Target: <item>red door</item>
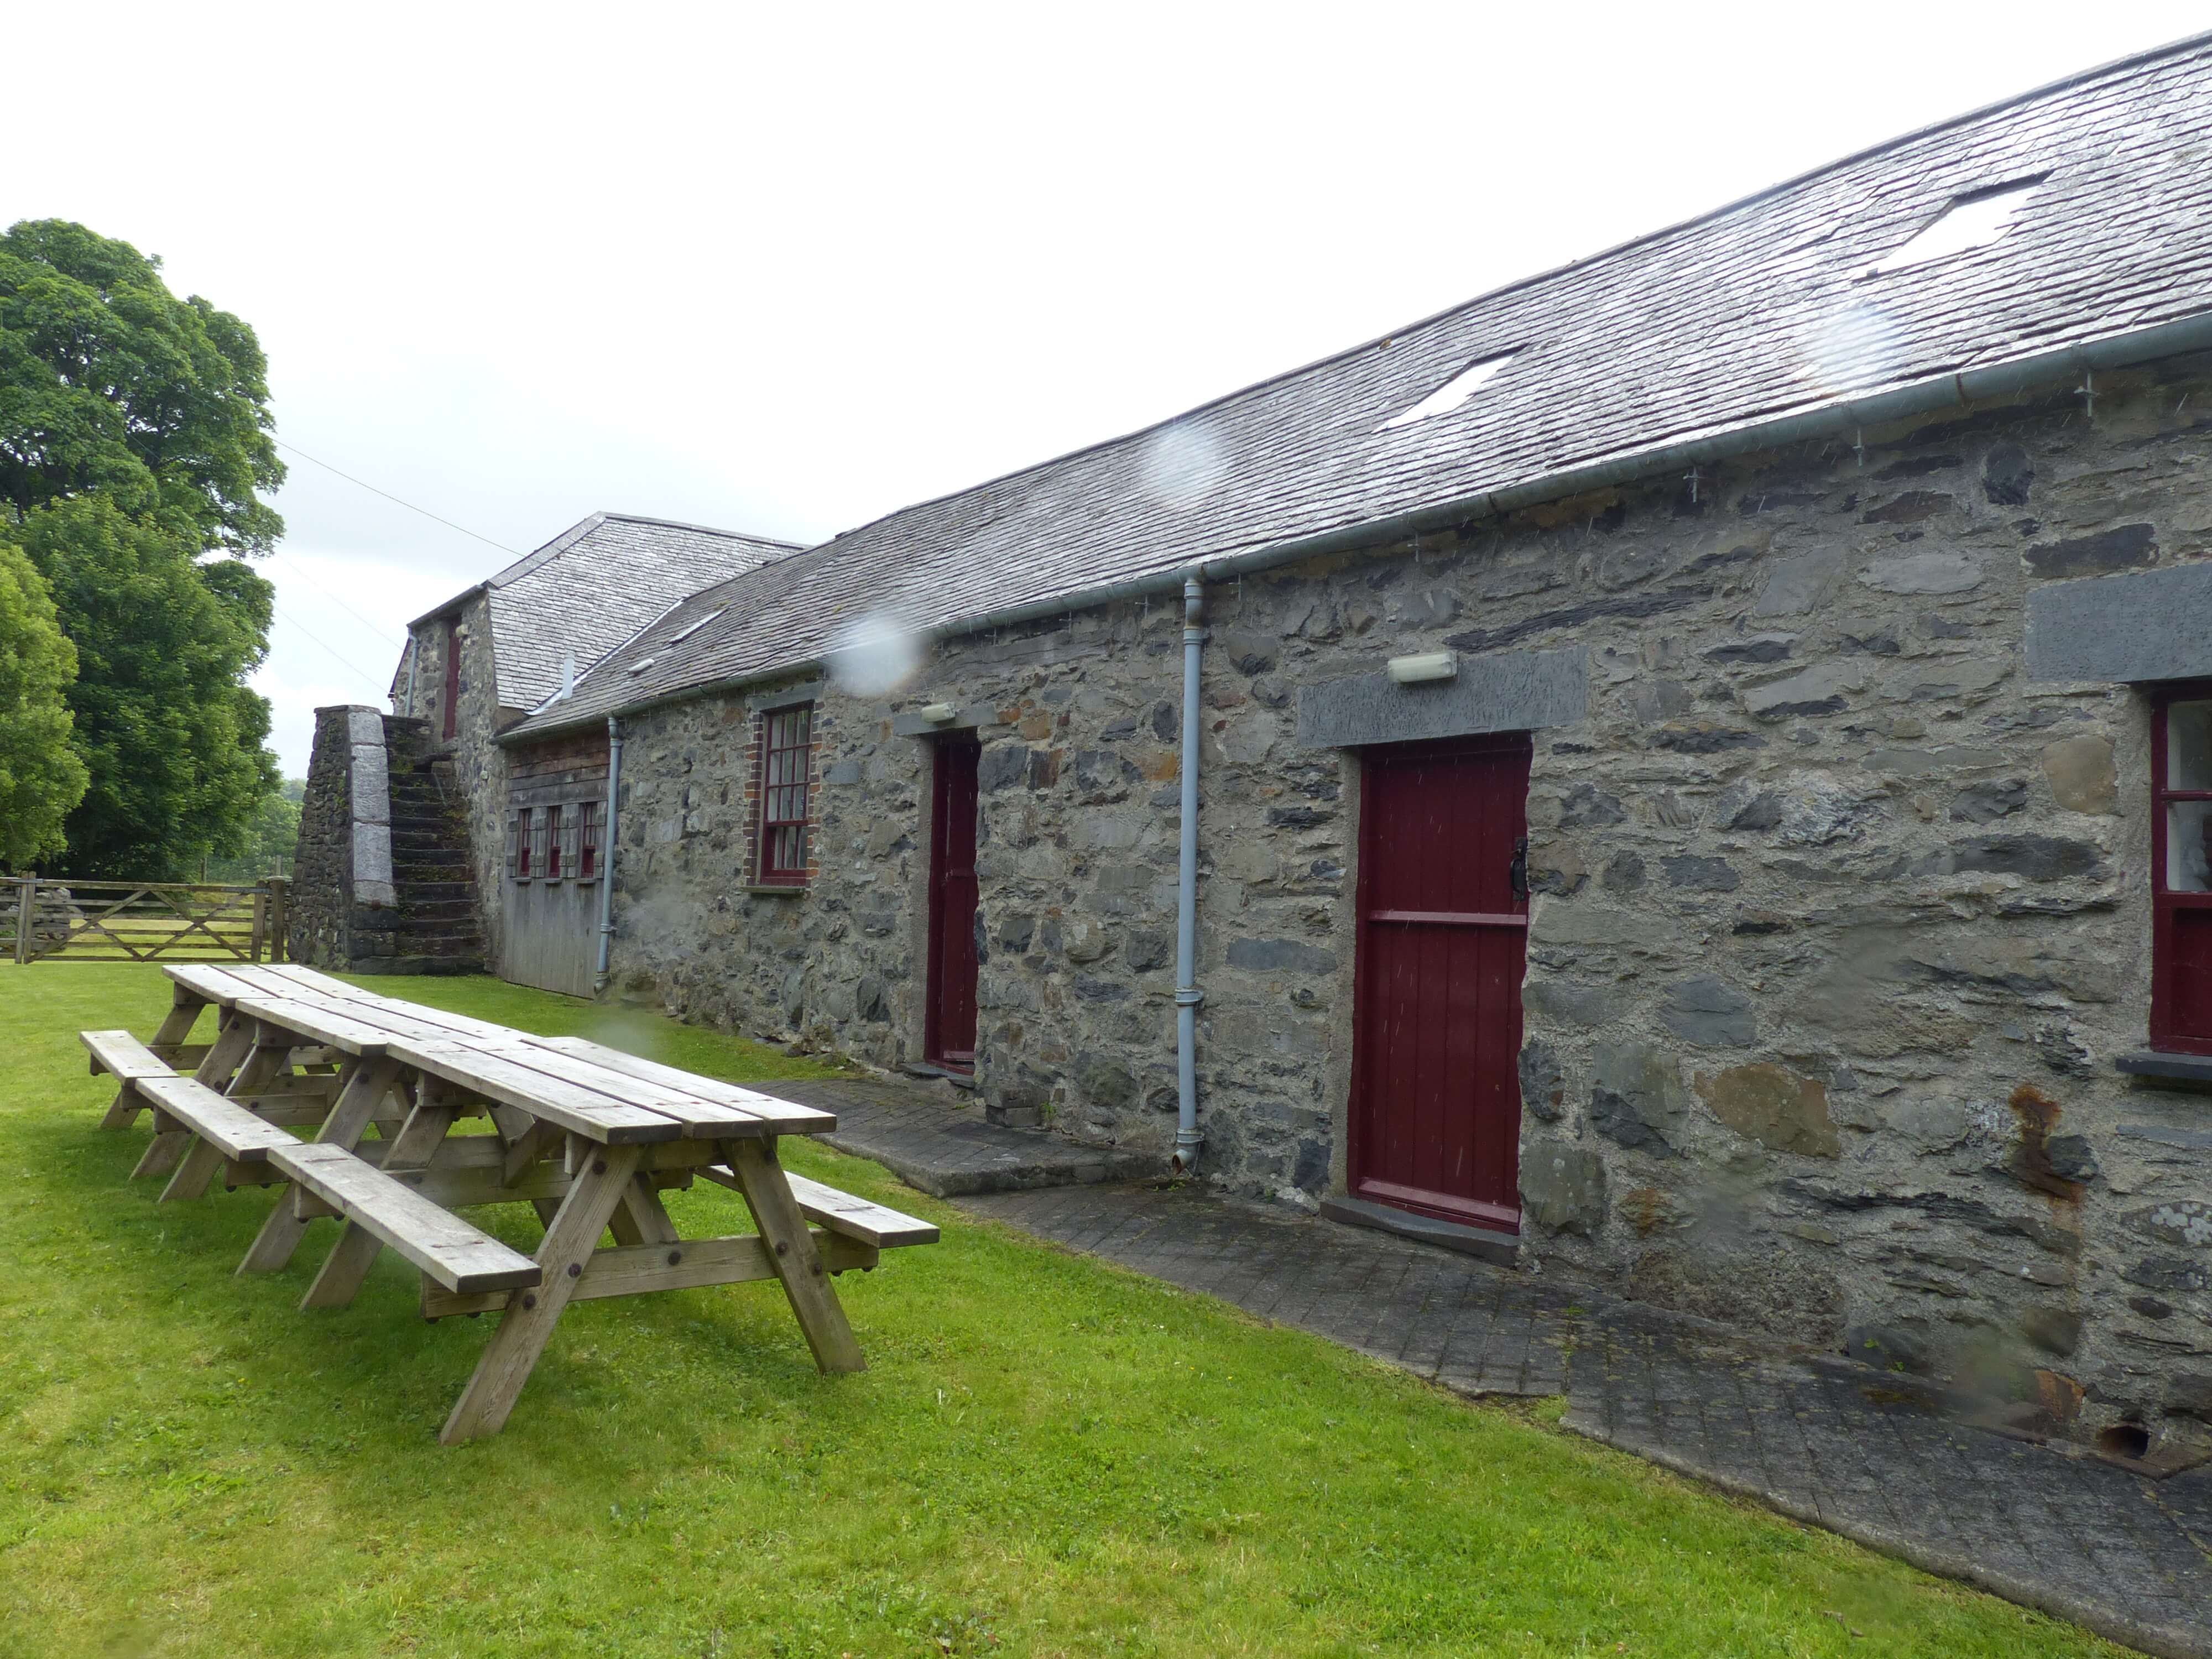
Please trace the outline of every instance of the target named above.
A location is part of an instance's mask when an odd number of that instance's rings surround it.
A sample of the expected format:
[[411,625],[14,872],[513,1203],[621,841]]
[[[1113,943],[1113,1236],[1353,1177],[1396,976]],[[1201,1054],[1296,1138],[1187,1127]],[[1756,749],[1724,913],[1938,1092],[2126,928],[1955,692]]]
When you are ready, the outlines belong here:
[[1363,757],[1354,1067],[1350,1113],[1350,1188],[1355,1195],[1462,1224],[1517,1231],[1518,1058],[1526,933],[1525,807],[1532,747],[1518,736],[1376,749]]
[[972,1067],[975,1044],[977,962],[975,932],[977,888],[975,868],[978,744],[947,739],[934,743],[929,966],[925,1041],[927,1059],[949,1068]]

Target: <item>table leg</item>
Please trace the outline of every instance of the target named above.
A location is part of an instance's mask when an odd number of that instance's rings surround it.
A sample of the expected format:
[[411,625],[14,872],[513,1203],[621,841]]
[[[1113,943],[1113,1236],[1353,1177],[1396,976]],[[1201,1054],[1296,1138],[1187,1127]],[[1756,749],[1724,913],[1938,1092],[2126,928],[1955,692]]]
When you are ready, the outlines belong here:
[[[355,1220],[346,1219],[332,1250],[300,1304],[302,1310],[347,1306],[356,1295],[381,1249],[381,1240]],[[420,1101],[387,1149],[380,1167],[386,1175],[426,1169],[455,1121],[456,1110],[428,1099]],[[427,1079],[420,1092],[428,1095]]]
[[[213,1087],[221,1088],[252,1048],[254,1021],[239,1017],[233,1011],[227,1012],[222,1030],[195,1073],[196,1080]],[[169,1172],[183,1156],[193,1136],[173,1121],[167,1131],[159,1128],[132,1175],[132,1178]]]
[[[399,1062],[380,1058],[345,1060],[339,1093],[316,1139],[354,1149],[370,1120],[402,1074]],[[309,1225],[298,1189],[284,1191],[236,1271],[240,1273],[280,1271],[288,1265]]]
[[[173,983],[173,1006],[147,1046],[158,1054],[165,1048],[172,1048],[184,1043],[206,1001],[181,985]],[[99,1126],[104,1129],[121,1129],[131,1126],[146,1103],[126,1082],[120,1089]]]
[[514,1292],[486,1350],[443,1429],[440,1440],[448,1444],[495,1434],[503,1425],[562,1311],[575,1282],[636,1170],[641,1149],[634,1145],[596,1148],[567,1194],[535,1256],[544,1275],[537,1289]]
[[619,1246],[679,1243],[680,1236],[662,1200],[649,1173],[641,1172],[632,1177],[610,1220],[610,1229]]
[[[295,1040],[289,1035],[255,1022],[252,1046],[223,1091],[227,1096],[249,1095],[264,1090],[278,1075],[289,1071]],[[225,1161],[222,1151],[206,1139],[193,1138],[157,1202],[165,1203],[202,1197]]]
[[773,1140],[747,1139],[723,1143],[732,1170],[819,1369],[827,1374],[865,1370],[866,1362],[774,1150]]

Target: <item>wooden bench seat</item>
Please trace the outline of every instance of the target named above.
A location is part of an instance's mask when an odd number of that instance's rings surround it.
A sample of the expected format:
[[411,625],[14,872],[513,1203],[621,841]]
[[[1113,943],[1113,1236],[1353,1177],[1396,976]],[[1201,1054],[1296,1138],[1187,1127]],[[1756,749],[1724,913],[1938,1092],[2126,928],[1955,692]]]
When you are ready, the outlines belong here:
[[879,1249],[938,1243],[940,1234],[935,1225],[787,1170],[787,1182],[802,1213],[824,1228]]
[[91,1074],[112,1073],[125,1084],[141,1079],[177,1076],[174,1068],[126,1030],[81,1030],[79,1038],[88,1050]]
[[298,1144],[287,1131],[196,1080],[171,1073],[164,1077],[137,1078],[130,1085],[159,1110],[235,1163],[264,1162],[272,1148]]
[[536,1261],[481,1231],[398,1179],[387,1176],[337,1145],[292,1141],[288,1147],[271,1149],[268,1158],[296,1184],[374,1237],[450,1291],[476,1293],[534,1287],[541,1284],[542,1272]]
[[[830,1232],[878,1249],[937,1243],[940,1231],[933,1224],[786,1170],[786,1177],[799,1212]],[[743,1186],[734,1170],[711,1165],[698,1171],[709,1180],[742,1194]]]

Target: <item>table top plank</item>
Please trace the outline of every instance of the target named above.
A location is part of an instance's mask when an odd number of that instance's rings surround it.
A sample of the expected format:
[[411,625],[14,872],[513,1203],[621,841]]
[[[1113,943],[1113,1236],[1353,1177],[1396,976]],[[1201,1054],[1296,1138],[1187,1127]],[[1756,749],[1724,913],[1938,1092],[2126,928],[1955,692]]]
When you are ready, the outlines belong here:
[[273,997],[251,991],[234,999],[231,1006],[238,1012],[351,1055],[375,1058],[385,1053],[388,1045],[387,1034],[380,1029],[351,1019],[310,1002]]
[[[350,1052],[370,1052],[359,1045],[381,1039],[386,1052],[439,1076],[610,1145],[686,1135],[708,1139],[823,1133],[836,1127],[832,1114],[651,1062],[584,1038],[550,1038],[360,989],[292,963],[221,969],[234,985],[214,986],[234,1005],[281,1004],[301,1031]],[[465,1072],[467,1051],[503,1064]],[[650,1128],[645,1118],[662,1118],[675,1127],[664,1133]],[[536,1073],[544,1081],[533,1085],[526,1073]]]
[[523,1041],[520,1035],[505,1043],[482,1045],[482,1052],[494,1054],[535,1071],[604,1093],[617,1100],[674,1119],[690,1136],[704,1139],[720,1139],[776,1133],[757,1113],[715,1103],[694,1093],[655,1081],[640,1079],[584,1058]]
[[684,1134],[683,1126],[671,1118],[517,1063],[510,1059],[465,1042],[394,1037],[387,1043],[387,1054],[406,1064],[598,1142],[611,1146],[675,1139]]
[[662,1083],[714,1103],[753,1112],[775,1126],[776,1133],[818,1134],[835,1129],[836,1121],[834,1114],[745,1088],[696,1075],[616,1049],[581,1036],[528,1037],[531,1043],[575,1055],[635,1079]]
[[207,1000],[227,1008],[240,996],[258,994],[259,988],[224,968],[206,964],[174,963],[165,965],[165,973],[173,981]]

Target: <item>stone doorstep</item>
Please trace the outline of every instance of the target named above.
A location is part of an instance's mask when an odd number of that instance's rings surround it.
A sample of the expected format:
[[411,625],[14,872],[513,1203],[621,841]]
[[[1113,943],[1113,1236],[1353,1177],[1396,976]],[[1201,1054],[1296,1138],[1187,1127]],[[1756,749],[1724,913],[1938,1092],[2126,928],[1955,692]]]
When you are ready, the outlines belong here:
[[1153,1153],[1082,1146],[1043,1128],[1009,1127],[981,1121],[966,1103],[957,1105],[920,1081],[870,1077],[765,1085],[783,1097],[836,1114],[839,1127],[817,1138],[835,1150],[877,1161],[918,1190],[939,1197],[1154,1179],[1166,1174],[1166,1158]]
[[1401,1210],[1350,1195],[1333,1195],[1322,1200],[1318,1210],[1323,1219],[1390,1233],[1510,1267],[1516,1262],[1520,1243],[1517,1234],[1446,1221]]

